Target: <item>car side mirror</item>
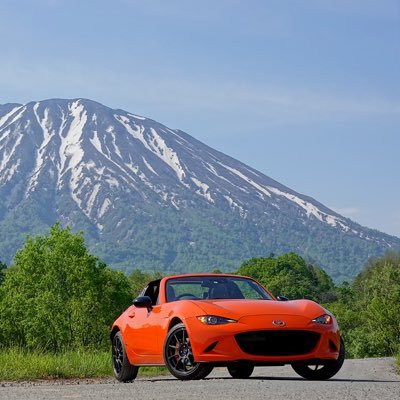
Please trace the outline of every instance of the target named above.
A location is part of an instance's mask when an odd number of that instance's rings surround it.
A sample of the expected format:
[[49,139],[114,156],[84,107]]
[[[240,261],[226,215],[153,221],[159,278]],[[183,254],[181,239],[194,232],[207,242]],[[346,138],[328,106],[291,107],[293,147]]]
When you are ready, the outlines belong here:
[[138,297],[133,300],[133,304],[135,307],[142,308],[147,308],[147,309],[149,313],[152,309],[152,301],[150,297],[148,296],[141,296],[139,297]]
[[276,296],[276,299],[279,301],[289,301],[289,298],[285,296],[279,295],[280,296]]

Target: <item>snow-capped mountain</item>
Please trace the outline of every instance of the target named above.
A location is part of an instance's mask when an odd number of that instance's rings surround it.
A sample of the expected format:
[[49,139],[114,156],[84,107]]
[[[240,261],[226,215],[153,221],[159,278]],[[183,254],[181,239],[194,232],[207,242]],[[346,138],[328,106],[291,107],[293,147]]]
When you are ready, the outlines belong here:
[[125,268],[161,269],[169,271],[235,269],[241,261],[250,257],[293,250],[322,266],[337,279],[354,275],[370,255],[377,255],[391,248],[400,248],[400,239],[361,226],[338,214],[311,198],[297,193],[250,167],[203,144],[182,131],[171,129],[150,119],[120,110],[114,110],[92,101],[83,99],[67,100],[56,99],[24,104],[0,104],[0,260],[9,262],[15,251],[23,242],[26,234],[38,232],[58,220],[76,230],[84,230],[93,251],[113,266]]

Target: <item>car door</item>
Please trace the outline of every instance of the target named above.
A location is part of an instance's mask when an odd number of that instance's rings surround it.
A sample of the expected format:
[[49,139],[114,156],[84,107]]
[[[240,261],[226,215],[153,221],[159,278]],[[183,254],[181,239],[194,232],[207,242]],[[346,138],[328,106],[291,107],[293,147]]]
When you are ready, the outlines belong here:
[[128,342],[131,348],[137,356],[156,355],[160,355],[160,348],[162,348],[161,340],[162,324],[163,320],[162,313],[162,306],[158,304],[159,281],[155,281],[150,283],[146,289],[142,293],[142,295],[149,296],[152,300],[153,308],[149,310],[145,308],[141,308],[132,306],[128,312],[129,321],[125,332]]

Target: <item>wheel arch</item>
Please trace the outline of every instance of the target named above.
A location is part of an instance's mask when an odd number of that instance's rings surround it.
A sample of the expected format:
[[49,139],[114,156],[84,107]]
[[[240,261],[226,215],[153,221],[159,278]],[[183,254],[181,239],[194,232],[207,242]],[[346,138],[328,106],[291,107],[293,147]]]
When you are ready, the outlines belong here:
[[174,316],[176,317],[173,317],[168,326],[168,330],[167,330],[168,332],[175,326],[181,323],[183,323],[183,321],[180,317]]
[[120,332],[120,330],[118,326],[114,326],[111,331],[110,334],[110,340],[112,341],[115,335],[119,332]]

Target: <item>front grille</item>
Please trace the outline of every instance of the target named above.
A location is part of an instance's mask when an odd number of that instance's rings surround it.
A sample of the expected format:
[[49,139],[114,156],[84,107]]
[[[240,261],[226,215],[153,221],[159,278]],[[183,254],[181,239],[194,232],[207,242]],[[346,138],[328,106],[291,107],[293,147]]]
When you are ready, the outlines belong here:
[[314,349],[318,342],[320,337],[319,333],[307,331],[295,330],[265,330],[261,331],[254,331],[242,333],[235,335],[236,341],[243,352],[254,355],[277,356],[299,355],[309,353]]

